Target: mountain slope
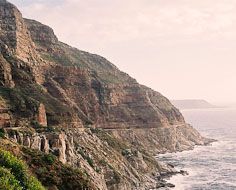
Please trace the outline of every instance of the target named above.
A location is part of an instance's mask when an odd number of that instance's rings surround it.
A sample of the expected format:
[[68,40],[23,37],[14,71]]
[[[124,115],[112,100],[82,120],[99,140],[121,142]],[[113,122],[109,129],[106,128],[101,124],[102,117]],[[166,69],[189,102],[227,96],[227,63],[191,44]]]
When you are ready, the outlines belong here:
[[[4,0],[0,0],[0,125],[7,139],[18,144],[19,147],[26,147],[46,154],[50,153],[56,155],[61,164],[67,164],[81,170],[86,174],[92,184],[93,189],[143,189],[154,188],[160,185],[160,176],[162,172],[175,172],[172,168],[154,159],[153,155],[161,152],[192,149],[196,144],[202,145],[210,141],[201,136],[195,129],[185,123],[183,116],[165,97],[149,88],[137,83],[137,81],[119,69],[103,57],[79,50],[59,41],[51,28],[33,20],[23,19],[18,9],[13,5]],[[38,178],[50,189],[64,189],[54,181],[48,183],[44,179]],[[38,173],[34,171],[36,176],[40,177]]]
[[[94,124],[103,127],[113,128],[127,126],[143,127],[147,126],[151,127],[160,126],[170,122],[174,123],[179,122],[183,122],[183,118],[174,107],[170,104],[168,100],[163,98],[162,95],[156,93],[156,97],[162,98],[157,104],[153,104],[150,100],[149,93],[151,90],[138,84],[135,79],[132,78],[119,70],[105,58],[75,49],[58,41],[52,30],[48,27],[34,21],[26,19],[26,24],[36,45],[37,51],[40,52],[40,55],[52,63],[53,67],[44,74],[47,78],[47,83],[43,85],[47,88],[49,93],[57,98],[58,96],[52,88],[57,88],[57,90],[61,92],[61,98],[65,103],[72,104],[77,108],[86,119],[86,121],[90,121]],[[162,103],[169,106],[161,106]],[[67,102],[68,99],[73,102]]]

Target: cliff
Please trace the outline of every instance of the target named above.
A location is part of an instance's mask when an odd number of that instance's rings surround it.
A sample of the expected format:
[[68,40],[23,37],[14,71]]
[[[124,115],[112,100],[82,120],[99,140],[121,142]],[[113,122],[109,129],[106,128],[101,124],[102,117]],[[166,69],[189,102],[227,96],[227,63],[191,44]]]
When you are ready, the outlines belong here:
[[[160,183],[160,176],[162,172],[175,172],[174,169],[154,159],[153,155],[161,152],[186,150],[193,148],[195,144],[202,145],[209,141],[202,137],[197,131],[187,124],[179,111],[161,94],[140,84],[134,79],[119,69],[103,57],[79,50],[59,41],[51,28],[33,20],[23,19],[21,14],[15,6],[4,0],[0,0],[0,125],[7,139],[19,147],[21,153],[25,154],[22,147],[36,151],[35,155],[42,154],[54,154],[60,163],[69,165],[79,169],[88,176],[89,189],[146,189],[158,187]],[[33,170],[34,166],[41,164],[36,162],[32,165],[32,171],[44,185],[51,189],[80,189],[84,187],[67,187],[65,178],[61,177],[61,183],[55,180],[49,182],[37,171]],[[29,157],[24,159],[31,164]],[[47,176],[49,171],[42,173]]]

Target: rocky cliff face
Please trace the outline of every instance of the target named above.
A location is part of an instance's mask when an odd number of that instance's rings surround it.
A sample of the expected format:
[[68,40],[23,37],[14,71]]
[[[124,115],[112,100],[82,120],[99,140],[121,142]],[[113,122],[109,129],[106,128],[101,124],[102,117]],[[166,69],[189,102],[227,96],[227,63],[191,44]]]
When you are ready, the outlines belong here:
[[138,127],[159,127],[165,125],[180,123],[185,121],[177,109],[172,106],[169,101],[160,94],[139,84],[132,78],[120,71],[112,64],[102,57],[77,50],[59,42],[50,28],[32,20],[25,20],[28,28],[30,30],[32,39],[37,45],[37,49],[42,57],[53,63],[53,67],[45,73],[47,80],[44,86],[53,97],[59,98],[65,103],[79,111],[79,117],[84,122],[89,122],[103,128],[115,128]]
[[146,189],[158,186],[158,177],[162,171],[173,171],[170,167],[164,166],[151,156],[161,152],[174,151],[190,149],[197,144],[201,145],[207,142],[197,131],[187,124],[179,111],[162,95],[145,86],[138,84],[136,80],[120,70],[105,58],[73,48],[59,41],[51,28],[33,20],[23,19],[16,7],[4,0],[0,0],[0,127],[4,129],[8,138],[18,144],[38,151],[55,154],[62,163],[69,164],[86,172],[97,189]]
[[0,8],[1,26],[1,43],[6,47],[8,51],[7,53],[10,55],[15,55],[20,59],[26,62],[32,62],[37,60],[36,58],[37,56],[35,51],[34,45],[30,37],[30,35],[27,29],[21,14],[15,6],[3,0],[0,3],[1,4]]

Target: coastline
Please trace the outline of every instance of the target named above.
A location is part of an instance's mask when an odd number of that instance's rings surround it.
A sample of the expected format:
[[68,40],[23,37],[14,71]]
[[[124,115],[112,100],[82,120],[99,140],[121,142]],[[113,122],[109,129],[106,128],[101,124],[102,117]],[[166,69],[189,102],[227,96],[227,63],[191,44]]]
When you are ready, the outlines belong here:
[[[174,165],[170,163],[168,163],[168,160],[162,159],[165,157],[162,157],[163,156],[170,154],[176,154],[185,152],[194,151],[194,149],[204,147],[211,146],[216,142],[220,142],[218,141],[219,140],[206,138],[207,141],[206,141],[204,145],[196,145],[193,147],[189,149],[181,151],[171,152],[161,153],[156,156],[155,158],[164,163],[167,167],[168,168],[172,168],[172,171],[162,172],[158,178],[159,186],[157,186],[157,189],[160,190],[168,190],[176,187],[176,184],[174,183],[176,180],[172,180],[175,176],[176,178],[178,182],[179,177],[182,178],[189,175],[190,173],[190,171],[189,170],[185,170],[178,168],[178,165]],[[162,155],[159,158],[158,155]]]

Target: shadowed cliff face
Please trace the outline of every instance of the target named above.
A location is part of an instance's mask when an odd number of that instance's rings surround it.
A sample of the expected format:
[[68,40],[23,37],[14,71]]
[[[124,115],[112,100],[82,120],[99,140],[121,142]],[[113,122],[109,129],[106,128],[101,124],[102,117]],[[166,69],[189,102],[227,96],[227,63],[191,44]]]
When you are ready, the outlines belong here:
[[53,66],[45,73],[47,80],[43,85],[52,96],[58,99],[76,110],[78,116],[84,123],[89,122],[96,125],[97,127],[108,128],[153,127],[160,127],[165,125],[181,123],[185,121],[176,108],[173,107],[169,101],[160,94],[144,86],[138,84],[135,79],[122,72],[116,67],[104,58],[96,55],[81,51],[59,42],[54,34],[52,29],[36,21],[25,19],[25,22],[30,32],[32,38],[41,57],[52,63]]
[[[173,169],[158,162],[150,155],[161,152],[191,149],[196,144],[202,145],[207,142],[199,133],[185,122],[183,116],[165,97],[149,88],[140,84],[134,79],[119,69],[103,57],[76,49],[59,41],[51,28],[33,20],[23,19],[17,8],[6,1],[0,0],[0,127],[5,131],[5,135],[9,140],[34,150],[56,155],[60,161],[81,169],[87,173],[96,189],[140,189],[155,188],[159,183],[160,172],[173,172]],[[40,178],[44,185],[60,189],[58,180],[48,184],[44,178]],[[36,176],[41,177],[37,171]]]

